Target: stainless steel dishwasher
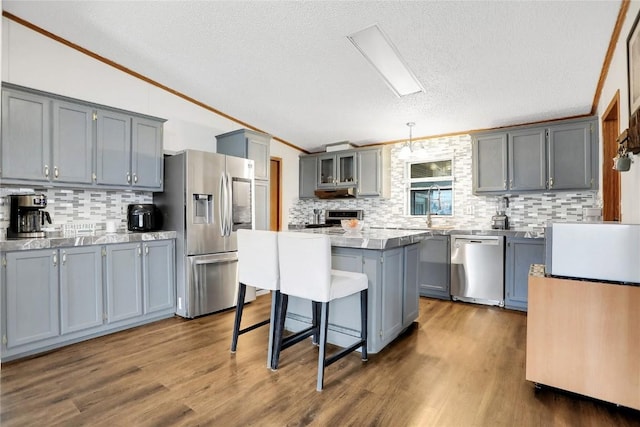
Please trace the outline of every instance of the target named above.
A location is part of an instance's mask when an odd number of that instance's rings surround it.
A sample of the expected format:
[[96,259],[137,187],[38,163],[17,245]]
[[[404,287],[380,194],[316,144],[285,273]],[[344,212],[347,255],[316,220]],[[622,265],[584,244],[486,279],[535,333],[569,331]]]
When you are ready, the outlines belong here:
[[504,236],[451,235],[451,295],[453,300],[457,300],[490,305],[504,306]]

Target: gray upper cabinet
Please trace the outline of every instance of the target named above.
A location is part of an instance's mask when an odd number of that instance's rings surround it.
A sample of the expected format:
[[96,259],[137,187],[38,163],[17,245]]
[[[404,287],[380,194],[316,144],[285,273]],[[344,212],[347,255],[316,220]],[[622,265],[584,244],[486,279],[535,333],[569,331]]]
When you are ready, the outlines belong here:
[[50,118],[51,104],[49,99],[40,95],[13,90],[2,89],[2,135],[1,158],[2,167],[1,172],[2,182],[25,181],[47,181],[51,172],[50,137]]
[[93,108],[86,106],[55,100],[53,104],[53,140],[52,149],[53,159],[50,174],[54,181],[63,182],[92,184],[94,174],[93,161],[94,155],[93,132]]
[[58,277],[58,257],[57,250],[36,250],[20,252],[10,252],[6,254],[6,345],[9,349],[58,336],[60,331],[58,318],[59,308]]
[[596,120],[574,120],[541,126],[506,130],[498,133],[474,135],[473,140],[473,193],[487,193],[538,192],[552,190],[583,190],[596,188],[598,166],[597,162],[598,152]]
[[158,191],[162,189],[163,154],[162,149],[162,128],[164,120],[90,103],[15,85],[3,83],[2,96],[2,142],[0,148],[2,166],[1,183],[30,184],[37,182],[58,186],[85,188],[97,185],[123,189],[138,188]]
[[356,183],[357,159],[356,152],[352,150],[350,150],[329,154],[325,154],[317,156],[318,162],[317,188],[322,189],[330,189],[338,187],[342,188],[347,187],[355,187]]
[[162,135],[163,129],[162,124],[157,121],[141,118],[133,117],[132,124],[131,175],[132,185],[137,188],[144,188],[155,189],[162,188],[163,168],[163,142]]
[[317,178],[318,174],[317,169],[318,161],[316,156],[310,155],[312,156],[299,156],[299,198],[302,199],[315,197],[315,191],[317,188]]
[[593,122],[580,122],[549,127],[549,188],[555,190],[578,189],[592,189],[592,135]]
[[218,153],[254,160],[254,176],[256,180],[269,180],[270,162],[270,146],[271,136],[269,135],[247,129],[241,129],[216,136],[217,148]]
[[357,195],[360,197],[388,197],[388,186],[384,185],[384,176],[386,164],[385,151],[381,148],[375,149],[365,149],[357,151]]
[[501,131],[501,133],[482,135],[475,137],[473,143],[473,187],[475,192],[489,192],[506,191],[508,182],[507,171],[508,164],[507,151],[507,133]]
[[535,128],[525,130],[510,132],[508,136],[508,189],[517,191],[526,190],[546,190],[546,136],[545,129]]
[[270,230],[270,225],[269,221],[270,215],[270,187],[268,181],[259,180],[255,180],[254,186],[255,192],[255,229],[260,230]]
[[103,298],[102,275],[102,258],[100,246],[84,246],[59,249],[60,267],[60,305],[61,333],[66,334],[103,325]]

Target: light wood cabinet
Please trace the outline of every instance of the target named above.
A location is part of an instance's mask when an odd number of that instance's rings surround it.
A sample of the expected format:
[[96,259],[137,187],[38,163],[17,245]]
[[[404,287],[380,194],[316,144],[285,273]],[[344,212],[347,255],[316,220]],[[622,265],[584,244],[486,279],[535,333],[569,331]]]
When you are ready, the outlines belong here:
[[640,287],[537,276],[529,276],[526,359],[526,379],[533,382],[558,388],[635,409],[640,410],[640,304]]

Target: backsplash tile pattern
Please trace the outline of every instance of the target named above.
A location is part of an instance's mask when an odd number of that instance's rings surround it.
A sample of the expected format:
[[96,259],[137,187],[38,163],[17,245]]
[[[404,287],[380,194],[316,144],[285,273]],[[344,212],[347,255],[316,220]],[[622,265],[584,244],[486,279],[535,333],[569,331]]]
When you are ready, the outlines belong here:
[[105,221],[119,221],[121,228],[126,226],[127,205],[134,203],[152,203],[153,199],[151,192],[103,190],[92,189],[86,190],[53,188],[45,189],[2,187],[0,191],[1,196],[16,193],[26,193],[30,192],[43,193],[47,196],[47,210],[50,214],[54,225],[86,223],[96,224],[98,229],[103,229]]
[[[411,160],[430,160],[453,159],[454,177],[454,215],[450,217],[432,216],[432,226],[452,226],[459,229],[489,229],[491,216],[495,214],[498,196],[476,196],[472,194],[472,161],[471,138],[468,134],[455,136],[429,139],[415,142]],[[289,211],[291,224],[302,224],[310,222],[313,216],[313,209],[364,209],[365,225],[379,227],[423,228],[427,225],[424,217],[409,217],[406,213],[405,161],[399,157],[402,142],[391,146],[391,190],[389,199],[352,199],[330,200],[308,199],[298,200]],[[595,207],[601,205],[596,191],[588,191],[580,193],[552,193],[524,195],[516,195],[509,197],[509,206],[506,211],[512,229],[528,229],[539,231],[551,220],[573,221],[582,221],[582,207]]]

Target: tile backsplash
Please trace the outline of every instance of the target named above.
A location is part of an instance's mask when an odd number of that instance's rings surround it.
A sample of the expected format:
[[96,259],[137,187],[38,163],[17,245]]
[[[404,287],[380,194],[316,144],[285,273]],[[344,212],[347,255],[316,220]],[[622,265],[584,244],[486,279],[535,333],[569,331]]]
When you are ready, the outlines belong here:
[[126,226],[127,205],[134,203],[152,203],[153,197],[153,192],[132,192],[109,190],[100,190],[94,189],[84,190],[52,188],[45,189],[17,187],[1,187],[0,192],[1,197],[9,194],[33,192],[46,194],[47,198],[47,210],[51,216],[54,227],[69,224],[95,224],[96,229],[102,229],[107,221],[117,221],[122,228]]
[[[453,159],[454,189],[454,215],[447,217],[432,216],[432,226],[451,226],[461,229],[489,229],[491,216],[495,214],[497,196],[476,196],[472,194],[472,159],[471,138],[468,134],[423,140],[414,142],[414,149],[410,160],[432,160]],[[391,147],[390,177],[391,181],[391,193],[389,198],[324,200],[314,199],[298,200],[290,210],[289,215],[291,224],[301,224],[311,222],[313,215],[313,209],[364,209],[365,223],[375,227],[393,227],[422,228],[426,226],[425,217],[411,217],[406,214],[407,199],[405,177],[405,160],[400,158],[401,142]],[[548,221],[556,220],[569,221],[582,221],[582,207],[597,207],[601,205],[597,191],[586,191],[578,193],[544,193],[520,195],[512,195],[509,199],[509,206],[506,211],[512,229],[542,229]]]

